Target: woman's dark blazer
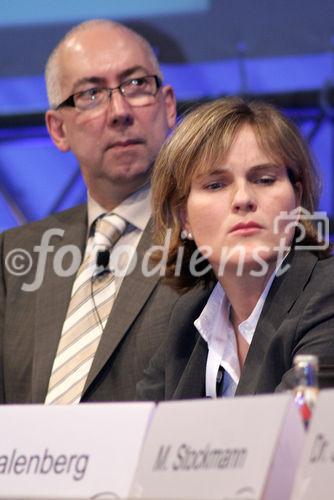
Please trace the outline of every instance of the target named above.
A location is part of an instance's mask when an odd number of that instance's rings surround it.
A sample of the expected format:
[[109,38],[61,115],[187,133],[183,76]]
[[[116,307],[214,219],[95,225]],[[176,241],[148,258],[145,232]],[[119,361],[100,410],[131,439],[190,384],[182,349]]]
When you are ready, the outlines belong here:
[[[293,359],[296,354],[314,354],[319,356],[322,363],[334,367],[334,256],[320,260],[316,255],[308,251],[292,251],[285,262],[291,267],[283,274],[275,278],[266,300],[253,337],[235,395],[271,393],[291,388],[294,383],[292,367]],[[152,360],[143,379],[137,384],[137,400],[164,400],[198,398],[205,396],[205,373],[208,350],[206,344],[192,323],[199,316],[212,290],[196,288],[185,294],[177,301],[170,319],[168,336]]]

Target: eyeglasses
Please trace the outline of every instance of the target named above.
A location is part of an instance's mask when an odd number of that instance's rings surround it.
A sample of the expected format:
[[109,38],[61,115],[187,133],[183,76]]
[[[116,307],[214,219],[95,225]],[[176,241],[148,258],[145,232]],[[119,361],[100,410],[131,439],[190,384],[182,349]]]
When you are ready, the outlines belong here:
[[82,111],[86,111],[101,108],[105,105],[110,102],[113,92],[118,90],[131,106],[144,106],[152,103],[155,101],[155,97],[159,89],[162,85],[161,79],[156,75],[150,75],[131,79],[122,82],[119,86],[113,88],[101,87],[96,87],[75,93],[54,108],[57,110],[67,106],[76,108]]

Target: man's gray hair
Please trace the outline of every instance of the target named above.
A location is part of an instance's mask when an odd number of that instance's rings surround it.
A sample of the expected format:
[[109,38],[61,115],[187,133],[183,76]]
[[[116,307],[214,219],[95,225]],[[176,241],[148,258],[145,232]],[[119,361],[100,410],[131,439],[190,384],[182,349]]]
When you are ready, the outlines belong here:
[[45,69],[45,78],[47,94],[50,106],[55,107],[62,101],[61,84],[61,70],[59,57],[62,48],[72,36],[99,26],[127,31],[137,38],[138,43],[142,45],[148,56],[156,74],[162,78],[160,66],[157,58],[152,47],[146,39],[136,32],[122,24],[106,19],[95,19],[87,21],[75,26],[69,31],[65,35],[59,42],[51,53],[47,61]]

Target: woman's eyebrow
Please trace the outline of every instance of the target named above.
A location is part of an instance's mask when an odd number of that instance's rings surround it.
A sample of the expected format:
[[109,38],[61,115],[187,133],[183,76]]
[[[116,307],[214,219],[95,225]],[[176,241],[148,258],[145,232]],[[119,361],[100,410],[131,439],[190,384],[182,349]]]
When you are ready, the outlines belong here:
[[251,167],[250,166],[249,173],[261,171],[272,170],[280,170],[284,167],[283,166],[275,163],[265,163],[261,164],[255,165]]
[[233,170],[232,169],[225,167],[218,167],[213,170],[202,173],[200,176],[214,176],[229,173]]
[[[199,180],[206,178],[213,178],[222,175],[228,175],[233,174],[233,168],[226,166],[217,166],[214,170],[203,172],[197,173],[199,174],[194,176]],[[273,170],[278,171],[283,168],[282,165],[270,162],[253,165],[247,170],[246,174],[251,175],[257,173],[265,172],[269,170]]]

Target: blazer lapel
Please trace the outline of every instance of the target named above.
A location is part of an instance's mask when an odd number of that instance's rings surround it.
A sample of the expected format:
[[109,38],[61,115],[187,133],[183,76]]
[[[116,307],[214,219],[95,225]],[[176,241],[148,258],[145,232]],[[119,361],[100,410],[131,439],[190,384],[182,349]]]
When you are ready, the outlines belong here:
[[[206,364],[208,353],[207,344],[201,336],[197,334],[198,338],[194,348],[182,374],[182,376],[173,394],[166,394],[166,399],[190,399],[205,397],[205,380]],[[179,370],[175,370],[176,374]]]
[[93,362],[91,369],[88,375],[84,391],[88,388],[115,350],[124,337],[145,304],[153,290],[160,280],[159,272],[149,277],[145,277],[142,272],[142,260],[146,251],[152,246],[151,231],[151,223],[149,222],[144,232],[137,248],[137,263],[132,273],[125,277],[122,283],[118,294],[113,306],[95,356]]
[[[75,273],[68,277],[58,276],[54,269],[54,260],[56,253],[67,245],[73,245],[79,249],[82,255],[85,246],[87,227],[86,210],[83,206],[72,211],[69,218],[63,221],[61,216],[54,215],[53,227],[64,231],[63,236],[59,235],[53,236],[49,244],[55,248],[48,255],[43,282],[37,293],[36,306],[35,340],[34,345],[34,360],[32,386],[32,402],[43,402],[47,391],[49,378],[56,353],[71,294]],[[72,259],[70,250],[62,262],[62,266],[66,270],[66,257],[69,257],[69,265]],[[53,226],[49,222],[48,229]]]
[[293,251],[284,263],[292,267],[280,276],[276,277],[272,285],[265,303],[250,346],[244,366],[236,392],[237,395],[248,394],[255,394],[256,392],[261,365],[261,362],[274,335],[287,314],[291,309],[308,281],[314,267],[317,261],[317,257],[309,252]]

